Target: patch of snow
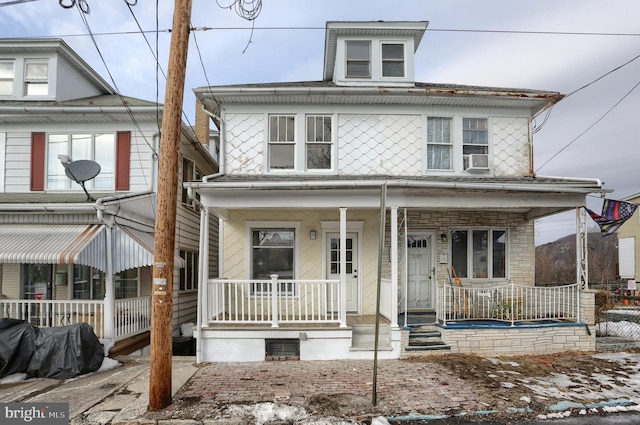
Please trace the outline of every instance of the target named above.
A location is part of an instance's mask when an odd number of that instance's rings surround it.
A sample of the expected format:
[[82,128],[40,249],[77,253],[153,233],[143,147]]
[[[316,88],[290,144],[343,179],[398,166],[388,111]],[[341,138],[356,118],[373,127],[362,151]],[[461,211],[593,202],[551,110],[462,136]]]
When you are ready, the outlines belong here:
[[123,365],[119,362],[115,360],[108,357],[104,357],[101,367],[96,371],[99,372],[103,372],[114,369]]
[[512,388],[516,387],[516,385],[512,383],[506,382],[502,382],[501,385],[502,387],[507,388]]
[[516,362],[510,361],[504,361],[500,359],[496,358],[487,358],[485,359],[496,365],[501,364],[505,365],[509,365],[515,367],[521,366]]
[[0,385],[4,384],[8,384],[15,383],[23,381],[27,379],[27,374],[25,373],[18,373],[10,375],[9,375],[1,379],[0,380]]
[[526,396],[524,396],[519,399],[519,400],[524,401],[527,403],[531,403],[531,398]]

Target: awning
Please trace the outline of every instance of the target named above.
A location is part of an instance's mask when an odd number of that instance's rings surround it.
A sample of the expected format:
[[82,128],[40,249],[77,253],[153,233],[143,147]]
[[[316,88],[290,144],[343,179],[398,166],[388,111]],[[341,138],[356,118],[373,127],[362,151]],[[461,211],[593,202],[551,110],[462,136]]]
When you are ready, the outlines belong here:
[[[0,228],[0,263],[70,264],[78,264],[90,266],[105,272],[107,268],[106,241],[106,229],[104,225],[94,224],[89,225],[61,224],[2,224]],[[112,232],[113,274],[129,269],[153,265],[153,257],[154,233],[147,233],[124,226],[115,226]],[[184,267],[184,261],[176,256],[173,267],[180,268]]]
[[76,263],[78,254],[99,235],[104,233],[104,227],[98,224],[86,225],[66,224],[62,225],[40,224],[2,224],[0,228],[0,263],[26,263],[65,264]]

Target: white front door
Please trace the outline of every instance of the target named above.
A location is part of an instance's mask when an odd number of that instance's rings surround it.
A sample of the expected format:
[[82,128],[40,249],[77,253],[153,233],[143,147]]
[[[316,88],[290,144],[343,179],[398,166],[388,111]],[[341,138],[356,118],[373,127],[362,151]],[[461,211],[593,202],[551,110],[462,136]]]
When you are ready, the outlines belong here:
[[[358,240],[357,233],[348,232],[346,235],[346,285],[347,289],[346,294],[346,308],[347,312],[352,313],[359,311],[359,278],[358,249],[357,242]],[[340,279],[340,233],[327,233],[327,279]],[[337,302],[337,299],[333,301]]]
[[407,239],[407,265],[408,269],[407,278],[407,307],[409,310],[422,309],[430,309],[434,308],[434,283],[433,278],[432,247],[433,241],[431,235],[409,235]]

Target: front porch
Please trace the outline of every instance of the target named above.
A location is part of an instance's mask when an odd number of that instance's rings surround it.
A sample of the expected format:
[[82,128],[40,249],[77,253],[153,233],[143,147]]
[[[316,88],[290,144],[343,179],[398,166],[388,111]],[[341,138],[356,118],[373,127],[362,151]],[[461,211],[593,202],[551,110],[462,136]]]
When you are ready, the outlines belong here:
[[20,300],[0,299],[0,318],[8,318],[26,321],[37,327],[51,327],[66,326],[84,322],[89,324],[93,329],[96,335],[105,346],[145,332],[150,330],[151,318],[151,297],[138,297],[115,300],[113,309],[107,308],[104,300]]

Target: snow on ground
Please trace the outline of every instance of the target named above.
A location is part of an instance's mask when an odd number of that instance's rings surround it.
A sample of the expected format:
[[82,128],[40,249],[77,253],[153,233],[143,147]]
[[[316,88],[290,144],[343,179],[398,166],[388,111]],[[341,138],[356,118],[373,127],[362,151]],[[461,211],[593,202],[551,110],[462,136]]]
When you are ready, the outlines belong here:
[[[96,371],[90,373],[98,373],[107,371],[121,366],[121,363],[115,360],[108,357],[104,357],[101,367]],[[0,379],[0,385],[4,384],[8,384],[20,382],[28,379],[28,378],[26,373],[16,373],[5,377]],[[84,374],[72,379],[77,379],[90,374]]]

